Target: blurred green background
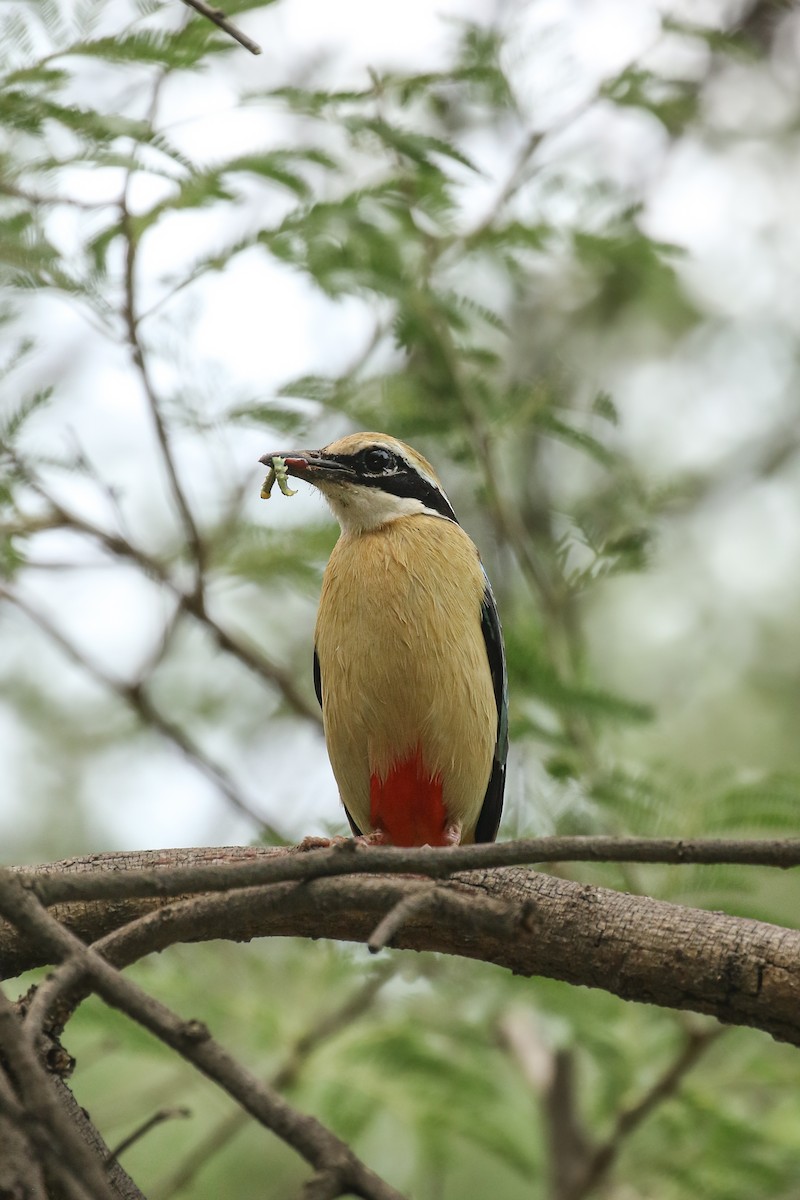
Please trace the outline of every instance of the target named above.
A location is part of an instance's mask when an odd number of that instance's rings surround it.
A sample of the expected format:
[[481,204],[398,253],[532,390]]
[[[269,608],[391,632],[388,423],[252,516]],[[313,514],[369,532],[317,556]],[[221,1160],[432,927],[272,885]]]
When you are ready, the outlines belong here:
[[[509,652],[512,742],[503,838],[552,833],[794,836],[800,788],[800,423],[798,419],[800,111],[800,22],[794,4],[521,0],[229,3],[226,10],[264,49],[256,58],[174,0],[7,1],[0,16],[0,645],[1,844],[3,862],[42,861],[96,850],[246,842],[344,830],[311,685],[311,637],[322,568],[338,531],[317,496],[259,500],[263,452],[322,444],[351,429],[381,429],[411,442],[433,461],[494,582]],[[548,1200],[796,1197],[800,1188],[800,1070],[796,1054],[762,1036],[456,960],[278,940],[271,944],[179,947],[137,967],[136,977],[179,1011],[205,1019],[225,1044],[350,1140],[371,1166],[419,1200],[539,1197]],[[162,1107],[190,1109],[147,1134],[122,1159],[149,1197],[292,1197],[306,1175],[302,1163],[146,1035],[93,1000],[69,1024],[76,1090],[112,1145]],[[800,894],[794,875],[751,869],[569,866],[568,877],[793,925]]]

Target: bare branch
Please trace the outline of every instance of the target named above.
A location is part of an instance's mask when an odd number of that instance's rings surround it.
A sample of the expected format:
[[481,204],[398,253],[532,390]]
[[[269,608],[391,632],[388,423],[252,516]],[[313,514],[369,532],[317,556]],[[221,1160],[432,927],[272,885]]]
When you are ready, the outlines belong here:
[[119,1143],[109,1154],[109,1159],[116,1159],[153,1129],[167,1121],[178,1119],[186,1119],[192,1115],[191,1110],[185,1107],[172,1107],[158,1110]]
[[[148,1200],[116,1159],[112,1158],[111,1151],[97,1128],[92,1123],[87,1112],[78,1102],[60,1073],[50,1075],[57,1098],[68,1119],[77,1130],[85,1143],[106,1168],[111,1186],[117,1200]],[[46,1047],[46,1063],[48,1070],[59,1071],[60,1067],[58,1056],[54,1054],[55,1044],[39,1043],[39,1054]],[[60,1196],[55,1197],[49,1196],[47,1200],[61,1200]],[[17,1009],[25,1006],[18,1002]]]
[[321,726],[321,717],[318,707],[307,700],[291,672],[275,663],[252,644],[245,645],[224,628],[208,611],[204,596],[184,592],[173,580],[167,567],[128,538],[104,529],[77,513],[69,510],[55,498],[28,467],[16,460],[16,465],[24,470],[26,482],[52,510],[52,514],[27,521],[18,529],[7,529],[8,533],[18,532],[26,536],[37,531],[63,527],[89,537],[114,557],[134,562],[145,575],[168,589],[174,597],[181,611],[192,617],[207,629],[217,647],[234,657],[259,678],[278,688],[286,704],[296,713],[317,726]]
[[18,594],[0,585],[0,598],[14,604],[58,646],[66,656],[83,668],[91,677],[115,694],[135,711],[144,725],[153,729],[179,748],[188,760],[215,785],[232,805],[256,824],[267,837],[279,843],[286,842],[285,837],[244,799],[236,783],[224,768],[210,759],[182,728],[165,716],[150,697],[143,681],[127,682],[111,675],[81,652],[46,616]]
[[133,172],[129,170],[120,203],[121,221],[125,242],[124,297],[122,312],[134,365],[138,371],[153,422],[163,463],[174,502],[181,520],[191,554],[195,573],[194,595],[200,600],[203,594],[206,550],[179,477],[160,403],[153,384],[143,346],[139,336],[136,296],[136,276],[138,239],[128,206],[128,193]]
[[41,1163],[36,1161],[38,1156],[34,1150],[30,1133],[25,1131],[31,1120],[17,1100],[10,1084],[4,1073],[0,1071],[0,1171],[0,1196],[9,1197],[21,1196],[28,1200],[48,1200],[45,1181]]
[[221,9],[215,8],[207,4],[202,0],[183,0],[183,2],[216,25],[246,49],[253,55],[259,55],[263,52],[261,46],[235,26]]
[[53,1083],[24,1035],[16,1011],[0,989],[0,1051],[12,1074],[19,1099],[17,1108],[6,1092],[0,1093],[0,1112],[31,1137],[51,1168],[55,1167],[62,1175],[70,1197],[80,1200],[114,1200],[114,1194],[101,1163],[89,1149],[66,1116],[55,1093]]
[[298,853],[296,848],[241,847],[198,850],[186,849],[111,853],[19,870],[44,903],[164,897],[353,874],[387,875],[406,874],[444,880],[466,871],[557,862],[598,862],[668,864],[727,864],[785,869],[800,867],[800,839],[710,839],[618,838],[606,836],[564,836],[444,848],[404,848],[365,845],[352,838],[326,848]]
[[542,1095],[545,1123],[549,1145],[550,1189],[551,1200],[577,1200],[576,1184],[582,1176],[586,1159],[590,1149],[588,1135],[580,1118],[576,1096],[575,1073],[575,1052],[570,1048],[561,1048],[554,1053],[552,1076]]
[[691,1023],[673,1060],[637,1102],[618,1111],[610,1134],[599,1143],[592,1139],[581,1117],[579,1100],[580,1092],[575,1086],[576,1055],[573,1049],[552,1049],[543,1036],[532,1009],[514,1006],[504,1015],[497,1027],[500,1039],[541,1104],[547,1136],[551,1200],[587,1200],[607,1177],[626,1141],[656,1108],[674,1095],[688,1072],[694,1067],[706,1050],[726,1029],[717,1025]]
[[605,1141],[599,1144],[589,1156],[584,1166],[582,1176],[565,1195],[564,1200],[584,1200],[607,1177],[625,1142],[657,1107],[675,1094],[687,1074],[725,1030],[718,1027],[690,1030],[677,1056],[639,1101],[618,1113],[612,1132]]
[[[403,1200],[402,1195],[367,1168],[349,1147],[316,1119],[293,1108],[272,1089],[240,1065],[211,1035],[202,1021],[182,1019],[130,980],[123,977],[109,961],[58,922],[12,872],[0,869],[0,911],[29,940],[41,944],[62,964],[59,974],[72,985],[85,977],[99,996],[128,1015],[185,1058],[241,1104],[252,1116],[297,1151],[318,1172],[332,1173],[340,1180],[342,1194],[350,1192],[367,1200]],[[26,1038],[25,1054],[37,1062]],[[96,1192],[104,1200],[112,1195],[109,1189]]]
[[431,885],[428,890],[423,890],[403,897],[381,920],[367,940],[367,946],[370,952],[374,954],[385,948],[396,934],[414,914],[418,912],[434,899],[435,885]]
[[[343,1003],[314,1023],[310,1029],[291,1046],[283,1062],[270,1079],[271,1086],[281,1092],[294,1084],[316,1049],[356,1021],[369,1010],[377,994],[387,981],[397,973],[397,963],[386,958],[353,992]],[[175,1171],[153,1193],[159,1200],[167,1200],[187,1186],[210,1160],[249,1122],[248,1114],[237,1108],[205,1134],[201,1144],[188,1154]]]
[[531,1008],[516,1005],[505,1013],[497,1025],[500,1040],[540,1103],[546,1140],[549,1184],[548,1191],[549,1200],[567,1200],[576,1181],[584,1177],[587,1158],[594,1148],[580,1114],[575,1085],[575,1053],[572,1047],[552,1048]]
[[[523,975],[541,975],[580,985],[602,988],[622,998],[711,1014],[726,1023],[754,1026],[779,1039],[800,1045],[800,932],[760,922],[594,887],[526,870],[482,869],[459,875],[448,885],[439,885],[429,903],[413,914],[394,937],[396,947],[437,951],[490,962]],[[165,903],[151,899],[69,905],[59,915],[87,941],[102,937],[101,951],[120,966],[176,942],[282,935],[367,942],[381,918],[405,897],[431,887],[419,878],[314,879],[307,873],[302,882],[287,882]],[[10,973],[51,960],[48,949],[0,928],[0,970]],[[264,857],[257,847],[237,850],[153,852],[164,866],[217,855],[223,874],[237,866],[236,860]],[[380,857],[393,853],[395,869],[405,870],[410,861],[416,874],[438,869],[437,851],[391,851],[375,848],[351,854],[355,864],[374,854],[377,868]],[[104,860],[115,865],[114,878],[124,879],[125,863],[141,865],[141,856],[113,855]],[[509,847],[466,847],[438,852],[447,855],[520,849]],[[272,852],[287,863],[313,857]],[[335,872],[335,856],[337,851],[325,851]],[[72,865],[77,872],[92,860]],[[218,868],[207,868],[208,880]]]

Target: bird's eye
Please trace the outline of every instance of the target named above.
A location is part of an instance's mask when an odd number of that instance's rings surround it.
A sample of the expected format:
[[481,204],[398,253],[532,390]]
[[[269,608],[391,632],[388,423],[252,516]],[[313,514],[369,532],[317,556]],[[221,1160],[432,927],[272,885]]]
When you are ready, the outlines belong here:
[[373,474],[378,474],[388,469],[391,465],[393,461],[393,456],[390,451],[382,448],[375,448],[363,452],[363,462],[366,470]]

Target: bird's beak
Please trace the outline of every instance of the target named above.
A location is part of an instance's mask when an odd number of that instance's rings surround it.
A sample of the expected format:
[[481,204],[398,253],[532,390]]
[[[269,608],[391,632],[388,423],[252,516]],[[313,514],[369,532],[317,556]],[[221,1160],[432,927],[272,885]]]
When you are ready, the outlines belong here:
[[285,461],[287,475],[305,479],[312,484],[322,483],[328,480],[345,480],[353,477],[353,471],[335,459],[327,458],[322,451],[307,451],[301,450],[280,453],[272,452],[262,456],[258,461],[268,467],[272,467],[272,459],[279,456]]

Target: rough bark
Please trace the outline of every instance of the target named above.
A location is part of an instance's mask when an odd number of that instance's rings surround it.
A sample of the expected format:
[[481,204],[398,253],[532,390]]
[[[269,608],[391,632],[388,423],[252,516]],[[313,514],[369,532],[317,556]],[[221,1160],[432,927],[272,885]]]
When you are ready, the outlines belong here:
[[[711,1014],[724,1022],[757,1027],[779,1039],[800,1045],[800,934],[795,930],[563,880],[523,868],[491,868],[466,873],[432,887],[429,880],[406,876],[339,876],[197,895],[183,900],[143,899],[57,905],[52,910],[87,942],[106,936],[103,953],[120,966],[175,942],[222,938],[239,941],[265,936],[292,936],[366,942],[393,907],[425,890],[428,895],[407,908],[407,918],[391,939],[392,946],[482,959],[522,975],[543,975],[577,985],[602,988],[625,999]],[[96,856],[39,869],[83,872],[100,868],[122,872],[150,867],[206,864],[211,874],[216,866],[276,853],[259,847]],[[0,927],[0,971],[9,976],[48,959],[6,927]],[[121,933],[113,932],[146,913],[148,917]]]
[[0,1115],[0,1197],[4,1200],[47,1200],[44,1177],[41,1166],[37,1161],[30,1143],[21,1128],[6,1116]]

